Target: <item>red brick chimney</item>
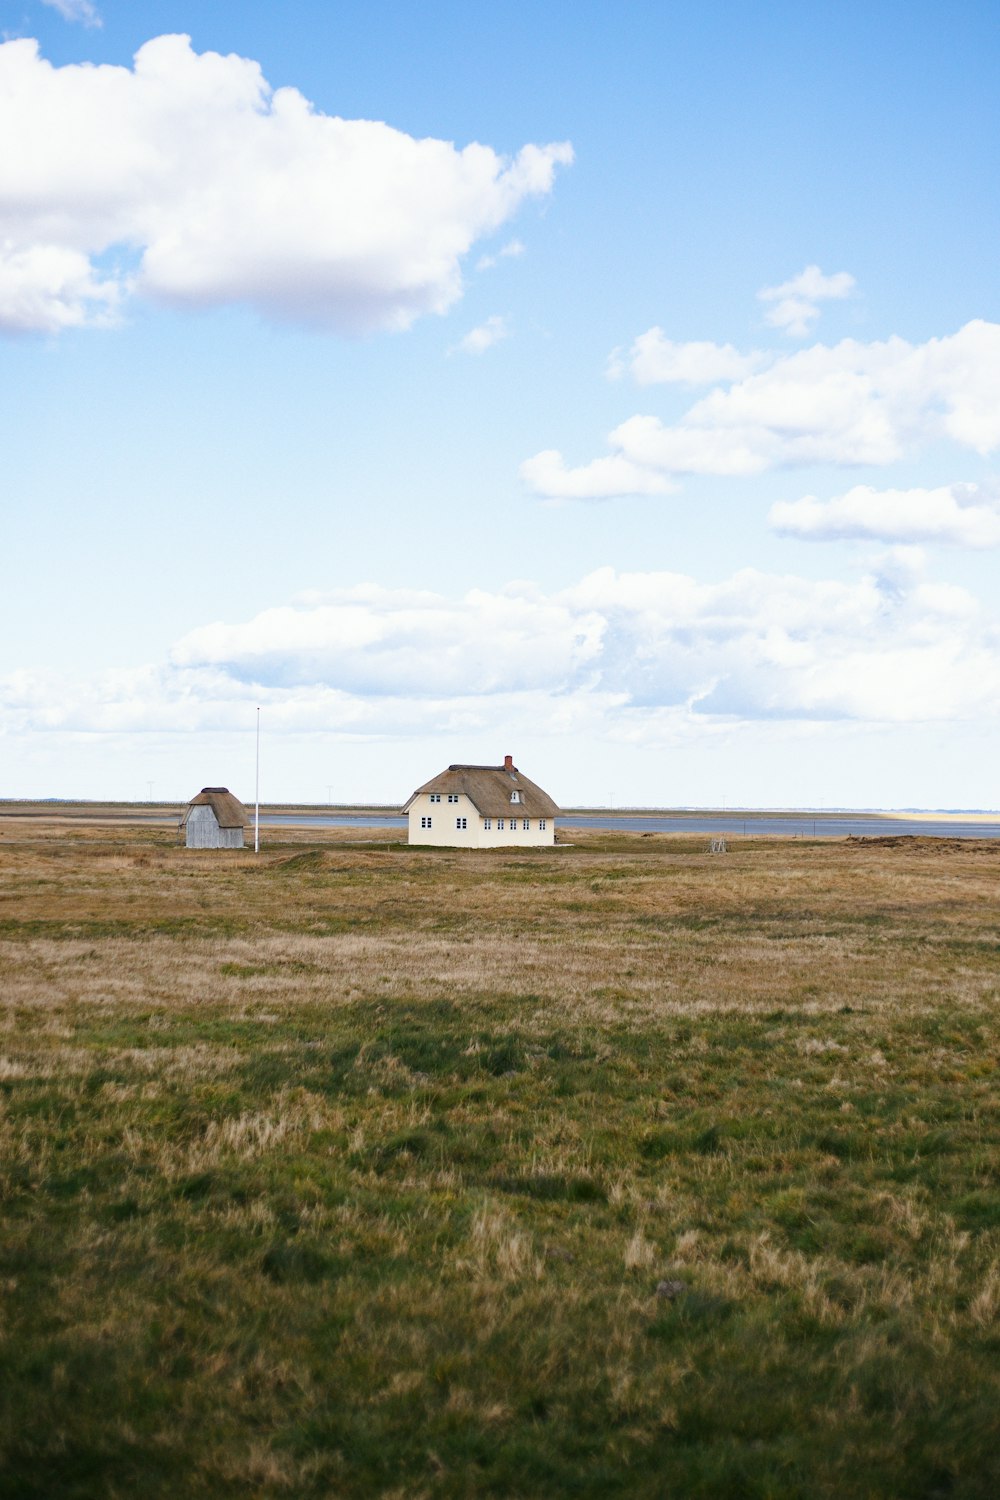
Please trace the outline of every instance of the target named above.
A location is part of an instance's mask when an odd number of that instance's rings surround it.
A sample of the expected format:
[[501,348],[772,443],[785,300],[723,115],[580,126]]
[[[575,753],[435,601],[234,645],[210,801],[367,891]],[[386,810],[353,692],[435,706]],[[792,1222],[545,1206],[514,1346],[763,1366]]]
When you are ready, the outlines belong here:
[[513,764],[512,756],[508,754],[504,758],[504,770],[509,772],[514,769]]

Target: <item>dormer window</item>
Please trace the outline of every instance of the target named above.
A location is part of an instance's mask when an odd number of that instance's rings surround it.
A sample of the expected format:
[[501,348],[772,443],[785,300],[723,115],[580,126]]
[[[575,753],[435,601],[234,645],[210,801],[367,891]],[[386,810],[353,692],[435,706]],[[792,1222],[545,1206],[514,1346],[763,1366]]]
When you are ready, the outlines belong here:
[[510,795],[510,799],[511,803],[519,803],[521,799],[520,798],[520,792],[517,790],[513,790]]

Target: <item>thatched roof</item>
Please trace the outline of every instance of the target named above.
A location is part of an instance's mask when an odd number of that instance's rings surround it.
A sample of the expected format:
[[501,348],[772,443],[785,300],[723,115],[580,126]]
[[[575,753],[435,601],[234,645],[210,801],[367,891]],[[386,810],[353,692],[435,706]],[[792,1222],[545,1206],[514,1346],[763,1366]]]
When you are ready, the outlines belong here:
[[[511,815],[530,817],[548,817],[556,815],[559,806],[545,792],[513,766],[485,766],[453,764],[448,769],[418,788],[404,806],[404,814],[418,797],[426,793],[465,793],[481,816],[504,817]],[[511,792],[518,790],[521,796],[517,803],[511,803]]]
[[220,828],[231,828],[242,827],[250,821],[248,811],[240,801],[226,787],[205,787],[190,801],[181,821],[181,826],[186,825],[191,809],[196,806],[207,805],[211,807]]

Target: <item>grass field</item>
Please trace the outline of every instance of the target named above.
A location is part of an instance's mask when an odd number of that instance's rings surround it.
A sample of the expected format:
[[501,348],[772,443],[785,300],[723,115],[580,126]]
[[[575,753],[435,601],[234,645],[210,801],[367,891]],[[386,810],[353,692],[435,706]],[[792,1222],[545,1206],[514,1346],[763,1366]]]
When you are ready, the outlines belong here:
[[1000,844],[752,841],[711,857],[705,839],[587,833],[554,850],[462,854],[350,842],[341,830],[287,835],[260,855],[184,851],[165,831],[0,820],[0,1495],[21,1500],[258,1496],[994,1497],[1000,1490],[1000,1210],[997,1054],[1000,1008]]

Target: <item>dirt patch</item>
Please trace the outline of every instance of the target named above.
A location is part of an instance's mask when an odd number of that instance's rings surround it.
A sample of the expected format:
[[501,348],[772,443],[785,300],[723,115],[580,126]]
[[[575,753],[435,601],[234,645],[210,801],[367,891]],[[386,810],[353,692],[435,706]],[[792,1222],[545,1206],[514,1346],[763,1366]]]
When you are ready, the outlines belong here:
[[1000,841],[993,839],[949,838],[914,835],[866,836],[850,835],[845,842],[851,846],[874,849],[900,848],[912,853],[939,856],[958,853],[993,854],[1000,852]]

